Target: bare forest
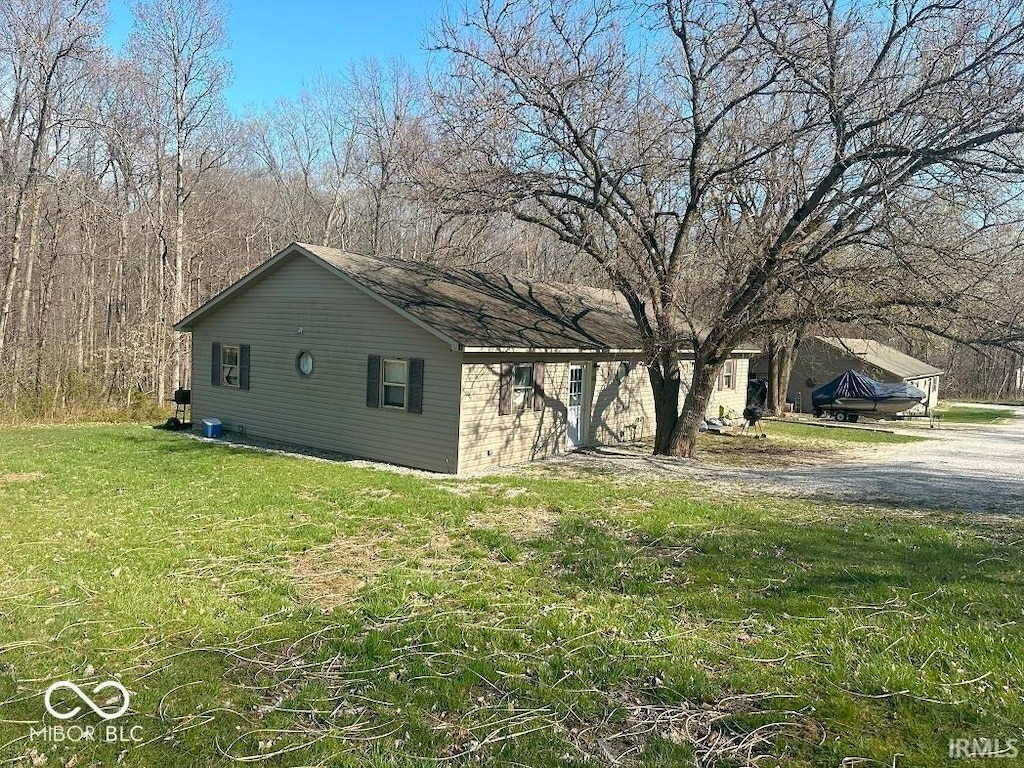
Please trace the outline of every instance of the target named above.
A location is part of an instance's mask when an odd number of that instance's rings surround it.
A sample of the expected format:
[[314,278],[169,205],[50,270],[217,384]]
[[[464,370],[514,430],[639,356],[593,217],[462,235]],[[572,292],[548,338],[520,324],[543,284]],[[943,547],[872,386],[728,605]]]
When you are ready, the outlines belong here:
[[[487,0],[435,25],[431,75],[400,61],[359,61],[338,72],[311,72],[301,93],[238,114],[224,100],[231,77],[225,9],[215,0],[145,0],[137,6],[131,40],[118,52],[105,44],[106,10],[99,0],[4,0],[0,5],[0,409],[7,420],[55,418],[98,410],[148,408],[191,380],[187,341],[171,324],[293,240],[374,254],[612,286],[625,296],[639,325],[660,410],[656,451],[688,454],[701,410],[730,346],[753,338],[784,362],[801,335],[822,330],[875,335],[950,367],[952,386],[978,397],[1022,397],[1021,134],[1024,130],[1024,24],[1013,2],[893,3],[672,2],[649,4]],[[694,380],[682,381],[671,351],[684,344],[697,352]]]
[[230,81],[224,8],[206,0],[150,0],[137,6],[134,30],[125,51],[116,54],[104,46],[104,7],[94,0],[17,0],[0,3],[0,184],[4,218],[0,232],[0,398],[8,417],[49,418],[105,407],[129,408],[167,399],[173,387],[189,383],[187,339],[170,330],[174,322],[294,239],[357,251],[499,269],[521,267],[539,278],[558,270],[557,254],[533,232],[508,217],[451,216],[432,204],[416,183],[427,155],[426,90],[419,74],[400,62],[359,61],[341,73],[310,73],[308,84],[295,98],[268,103],[255,113],[231,114],[223,96]]

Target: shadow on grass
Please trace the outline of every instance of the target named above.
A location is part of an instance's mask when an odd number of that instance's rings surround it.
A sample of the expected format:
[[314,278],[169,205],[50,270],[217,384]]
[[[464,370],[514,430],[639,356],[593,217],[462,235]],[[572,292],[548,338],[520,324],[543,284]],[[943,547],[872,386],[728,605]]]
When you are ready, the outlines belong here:
[[[740,518],[725,527],[689,535],[659,528],[624,533],[598,521],[575,518],[560,522],[553,537],[533,544],[553,558],[555,577],[570,590],[584,589],[636,596],[659,596],[674,600],[686,593],[719,587],[750,602],[744,606],[729,598],[736,608],[780,613],[806,608],[810,597],[825,611],[829,606],[886,601],[896,589],[930,593],[948,586],[997,598],[1008,589],[1019,589],[1021,556],[1015,548],[979,539],[980,528],[960,535],[918,519],[882,519],[865,516],[841,526],[819,523]],[[996,605],[991,612],[997,614],[1003,610]],[[983,604],[977,611],[989,612]]]

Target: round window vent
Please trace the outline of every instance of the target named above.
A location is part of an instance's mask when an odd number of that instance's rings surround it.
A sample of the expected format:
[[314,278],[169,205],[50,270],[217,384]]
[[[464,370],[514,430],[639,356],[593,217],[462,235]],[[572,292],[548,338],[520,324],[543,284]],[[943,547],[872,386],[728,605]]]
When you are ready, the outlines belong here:
[[299,353],[296,362],[297,369],[300,374],[304,376],[308,376],[312,374],[314,367],[314,360],[310,351],[304,351]]

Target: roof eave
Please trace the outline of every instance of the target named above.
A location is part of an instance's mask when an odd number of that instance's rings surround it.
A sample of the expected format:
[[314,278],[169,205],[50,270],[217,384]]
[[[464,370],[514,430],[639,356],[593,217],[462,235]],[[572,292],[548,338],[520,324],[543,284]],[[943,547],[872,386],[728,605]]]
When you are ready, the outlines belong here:
[[293,251],[293,243],[282,250],[235,282],[230,285],[172,326],[174,330],[181,332],[190,331],[197,321],[218,307],[242,289],[260,277],[275,266]]
[[[469,354],[619,354],[640,355],[645,354],[643,350],[638,348],[586,347],[567,347],[563,348],[531,347],[474,346],[473,346],[466,346],[461,350]],[[735,355],[755,355],[761,352],[760,348],[734,348],[730,354]],[[689,348],[678,348],[677,353],[693,354],[693,350]]]

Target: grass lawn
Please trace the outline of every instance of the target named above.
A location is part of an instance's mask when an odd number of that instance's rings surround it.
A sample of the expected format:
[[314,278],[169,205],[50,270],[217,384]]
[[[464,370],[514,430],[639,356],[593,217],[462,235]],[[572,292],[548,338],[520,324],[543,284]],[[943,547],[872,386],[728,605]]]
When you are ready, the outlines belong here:
[[1014,411],[1009,408],[987,408],[967,406],[950,406],[937,408],[936,413],[941,416],[942,421],[953,423],[982,424],[992,424],[1013,417]]
[[761,425],[768,438],[764,440],[754,439],[752,433],[723,435],[703,434],[699,436],[698,453],[701,460],[714,464],[732,466],[784,466],[820,460],[827,455],[847,449],[878,445],[910,443],[928,439],[924,437],[849,427],[825,426],[782,420],[764,420]]
[[[0,766],[214,766],[247,763],[272,766],[583,765],[710,766],[758,766],[962,766],[947,756],[949,738],[1021,738],[1024,719],[1024,560],[1020,548],[1024,527],[1018,520],[929,514],[765,497],[719,500],[684,483],[505,476],[467,480],[403,475],[217,446],[133,425],[8,429],[0,439]],[[114,675],[132,692],[130,709],[117,725],[137,729],[138,744],[30,740],[30,727],[43,719],[42,691],[54,680],[70,679],[86,690]],[[63,693],[55,698],[65,710],[81,701]],[[74,723],[106,724],[87,710]]]

